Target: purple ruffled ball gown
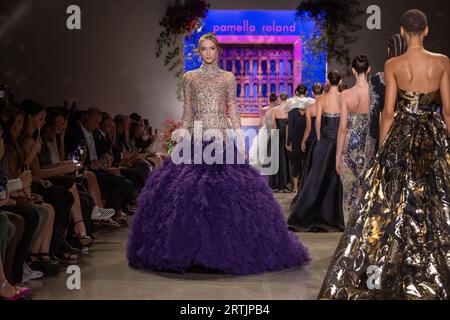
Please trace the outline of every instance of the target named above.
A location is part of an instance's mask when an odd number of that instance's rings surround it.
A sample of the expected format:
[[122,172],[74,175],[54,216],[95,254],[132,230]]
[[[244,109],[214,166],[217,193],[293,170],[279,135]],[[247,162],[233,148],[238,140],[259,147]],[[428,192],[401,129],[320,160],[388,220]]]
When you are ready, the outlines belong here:
[[[245,275],[278,270],[302,265],[309,261],[308,251],[288,229],[280,207],[275,200],[266,180],[253,168],[247,164],[175,164],[171,158],[166,158],[161,167],[151,174],[138,200],[138,209],[132,226],[127,251],[130,266],[157,271],[167,271],[184,272],[193,267],[201,267],[231,274]],[[183,118],[185,128],[191,128],[194,117],[192,110],[196,107],[195,120],[214,128],[224,128],[224,121],[230,119],[235,129],[241,124],[236,108],[236,93],[234,76],[213,65],[204,67],[188,73],[184,77],[185,104]]]

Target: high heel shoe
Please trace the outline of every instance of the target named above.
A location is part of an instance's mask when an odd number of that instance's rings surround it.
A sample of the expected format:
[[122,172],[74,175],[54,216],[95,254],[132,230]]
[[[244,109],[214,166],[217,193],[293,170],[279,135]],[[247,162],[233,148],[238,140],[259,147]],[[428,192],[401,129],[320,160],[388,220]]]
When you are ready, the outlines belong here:
[[8,301],[15,301],[24,299],[30,292],[32,290],[29,288],[16,286],[16,293],[15,295],[11,297],[6,299]]
[[[31,290],[30,288],[23,287],[19,286],[15,286],[14,289],[15,289],[15,293],[13,296],[5,298],[1,297],[0,296],[0,300],[12,301],[21,300],[25,298],[27,294],[29,294]],[[4,290],[4,288],[8,285],[8,281],[6,279],[4,282],[0,284],[0,291]]]
[[29,254],[30,258],[29,265],[32,269],[37,270],[42,272],[47,276],[56,276],[60,271],[60,264],[56,261],[51,259],[49,253],[41,253],[37,254]]
[[78,262],[79,255],[81,251],[73,248],[72,248],[69,244],[65,243],[59,247],[53,254],[54,256],[60,264],[60,265],[64,266],[68,264],[73,264]]
[[[75,230],[74,232],[82,246],[88,247],[88,246],[92,245],[93,241],[91,237],[87,235],[83,235],[83,236],[76,234]],[[79,223],[84,223],[84,221],[83,220],[79,220],[74,223],[74,227]]]
[[113,220],[119,224],[122,228],[125,228],[129,226],[127,221],[128,219],[127,215],[122,212],[118,212],[113,218]]

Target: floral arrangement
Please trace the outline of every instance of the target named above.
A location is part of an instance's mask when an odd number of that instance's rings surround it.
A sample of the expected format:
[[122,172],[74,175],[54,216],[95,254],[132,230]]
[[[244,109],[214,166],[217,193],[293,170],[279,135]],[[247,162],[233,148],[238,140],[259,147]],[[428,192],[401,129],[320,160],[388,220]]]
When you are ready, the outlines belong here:
[[160,22],[160,25],[163,29],[156,42],[156,57],[160,57],[163,53],[165,47],[167,51],[164,60],[164,65],[169,67],[169,71],[175,71],[178,78],[183,72],[183,65],[182,50],[178,44],[179,36],[185,36],[190,37],[201,25],[202,20],[206,17],[210,5],[202,0],[185,0],[182,3],[180,0],[176,0],[174,4],[169,6],[166,11],[165,15]]
[[350,54],[349,45],[355,42],[358,38],[353,34],[363,27],[360,18],[365,13],[361,8],[360,0],[307,0],[301,2],[297,9],[296,17],[301,21],[306,21],[312,18],[316,21],[314,33],[314,37],[307,44],[307,48],[311,52],[326,52],[328,61],[335,59],[337,63],[342,63],[349,67],[351,61]]
[[169,155],[173,152],[172,151],[176,144],[176,143],[177,142],[172,140],[172,134],[174,131],[182,126],[182,121],[177,121],[170,119],[166,119],[166,120],[164,124],[163,137],[163,141],[164,141],[162,145],[168,155]]

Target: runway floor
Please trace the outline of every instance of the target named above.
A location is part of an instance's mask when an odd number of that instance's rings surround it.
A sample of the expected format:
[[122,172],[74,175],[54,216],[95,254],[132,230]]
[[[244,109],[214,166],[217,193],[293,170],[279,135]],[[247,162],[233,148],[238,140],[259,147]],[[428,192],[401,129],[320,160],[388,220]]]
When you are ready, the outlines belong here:
[[[81,290],[68,290],[67,285],[68,274],[61,272],[58,277],[30,282],[29,286],[33,288],[33,299],[38,300],[54,299],[85,300],[95,299],[106,300],[112,299],[129,300],[149,299],[180,300],[207,300],[211,299],[266,300],[274,299],[283,300],[314,299],[317,295],[330,260],[341,234],[337,233],[302,233],[296,234],[309,250],[312,260],[307,266],[282,271],[249,276],[216,275],[212,274],[182,274],[146,272],[133,269],[128,266],[125,254],[126,243],[129,229],[105,228],[97,233],[96,243],[80,261],[79,266],[81,270]],[[275,194],[276,198],[280,203],[287,217],[291,194]]]

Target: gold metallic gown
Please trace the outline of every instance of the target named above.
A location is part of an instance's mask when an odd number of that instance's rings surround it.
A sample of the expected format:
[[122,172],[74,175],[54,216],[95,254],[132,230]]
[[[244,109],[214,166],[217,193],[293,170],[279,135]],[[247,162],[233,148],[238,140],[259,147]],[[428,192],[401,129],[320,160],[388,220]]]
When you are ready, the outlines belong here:
[[450,220],[450,140],[444,123],[441,116],[437,111],[438,92],[423,94],[399,90],[397,100],[395,118],[392,127],[378,153],[374,163],[366,173],[366,186],[356,213],[352,215],[331,262],[319,295],[319,299],[449,299],[450,285],[450,244],[449,240]]

